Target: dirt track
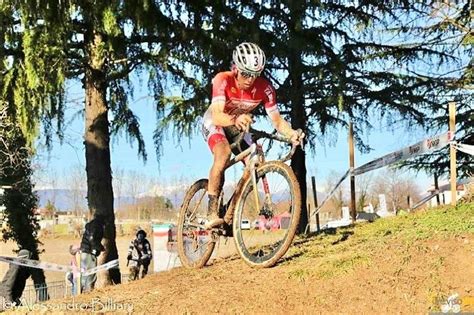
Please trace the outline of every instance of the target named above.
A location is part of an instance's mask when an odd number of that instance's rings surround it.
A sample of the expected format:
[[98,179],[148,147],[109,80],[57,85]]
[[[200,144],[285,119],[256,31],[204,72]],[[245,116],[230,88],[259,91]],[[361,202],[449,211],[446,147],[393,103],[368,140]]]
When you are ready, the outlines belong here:
[[[103,289],[76,298],[75,303],[89,303],[101,308],[100,303],[91,301],[98,298],[109,310],[127,308],[139,313],[284,313],[307,313],[320,312],[343,313],[423,313],[431,311],[439,311],[439,306],[446,296],[456,292],[462,297],[473,297],[474,271],[472,265],[474,258],[473,238],[464,236],[453,239],[442,239],[416,242],[415,246],[407,247],[396,242],[392,242],[367,255],[366,263],[354,263],[354,267],[341,274],[331,275],[312,273],[318,266],[317,258],[311,259],[301,259],[295,256],[290,257],[274,268],[261,270],[251,269],[236,257],[216,262],[212,265],[200,270],[188,270],[181,268],[157,274],[130,284]],[[299,247],[305,246],[305,241],[300,241]]]
[[[438,312],[449,296],[457,293],[460,299],[456,301],[464,312],[474,312],[474,207],[472,203],[456,209],[431,210],[424,213],[406,215],[331,231],[304,239],[297,239],[285,257],[277,266],[267,269],[251,269],[237,256],[213,261],[210,266],[197,270],[179,268],[151,275],[144,279],[127,284],[104,288],[66,300],[51,300],[42,308],[55,311],[68,309],[64,314],[74,310],[111,312],[130,311],[136,313],[191,314],[222,313],[278,314],[297,313],[342,313],[349,314],[368,313],[372,314],[399,313],[405,314]],[[17,312],[23,313],[28,311],[27,306]]]

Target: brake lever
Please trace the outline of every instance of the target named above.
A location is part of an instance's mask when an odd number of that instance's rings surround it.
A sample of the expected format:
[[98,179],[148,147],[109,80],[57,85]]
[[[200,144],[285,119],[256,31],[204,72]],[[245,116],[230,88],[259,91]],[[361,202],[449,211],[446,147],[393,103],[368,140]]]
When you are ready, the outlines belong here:
[[299,144],[301,148],[302,151],[305,151],[304,144],[304,140],[303,142],[305,135],[305,134],[302,129],[300,129],[300,128],[296,130],[298,134],[298,138]]

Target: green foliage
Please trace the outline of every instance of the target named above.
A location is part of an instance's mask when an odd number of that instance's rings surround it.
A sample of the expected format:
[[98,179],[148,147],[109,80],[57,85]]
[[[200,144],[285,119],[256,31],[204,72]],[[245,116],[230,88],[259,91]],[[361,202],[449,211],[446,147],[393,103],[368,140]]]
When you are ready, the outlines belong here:
[[6,229],[2,230],[3,241],[12,240],[16,242],[20,248],[26,248],[32,252],[33,256],[37,258],[39,253],[38,248],[39,241],[37,237],[39,226],[35,216],[34,211],[37,207],[37,197],[33,192],[31,160],[31,151],[26,148],[26,141],[18,125],[12,118],[7,115],[5,103],[0,103],[0,183],[6,183],[12,187],[5,190],[4,194],[0,197],[0,202],[5,208],[5,218],[8,223]]
[[[164,16],[160,10],[160,3],[146,2],[141,6],[132,1],[95,3],[46,1],[41,3],[31,2],[27,3],[17,2],[5,4],[0,7],[0,15],[2,31],[0,57],[2,61],[2,74],[5,78],[1,91],[1,97],[5,100],[15,101],[16,116],[21,125],[30,145],[38,135],[38,124],[43,121],[46,144],[51,145],[51,137],[55,131],[62,140],[62,134],[64,110],[68,100],[65,94],[65,83],[71,79],[82,79],[86,71],[95,64],[107,62],[106,66],[102,68],[106,78],[105,87],[108,91],[108,104],[112,113],[112,134],[119,134],[124,131],[130,142],[137,141],[139,155],[146,159],[146,151],[137,118],[130,109],[130,101],[133,97],[133,87],[129,76],[134,72],[139,73],[144,70],[162,72],[167,68],[170,47],[176,51],[174,43],[168,43],[171,34],[179,29],[171,25],[169,17]],[[151,94],[157,99],[163,96],[163,89],[153,89],[161,84],[161,75],[150,77]],[[97,42],[92,53],[88,42],[96,39],[96,34],[102,38],[102,42]]]
[[[434,43],[442,43],[443,35],[430,39],[430,31],[435,37],[436,26],[424,31],[419,25],[429,22],[430,7],[402,6],[365,2],[357,8],[345,2],[290,3],[277,6],[270,0],[261,4],[245,3],[210,4],[187,1],[165,6],[149,0],[141,5],[128,1],[117,3],[106,2],[89,7],[84,2],[69,3],[50,2],[48,9],[34,5],[2,6],[2,17],[12,24],[18,16],[25,26],[23,33],[9,28],[3,39],[6,47],[13,52],[21,47],[25,60],[15,59],[6,74],[15,88],[23,130],[36,136],[35,127],[38,115],[50,122],[57,118],[59,135],[62,127],[62,114],[66,100],[63,91],[65,80],[80,77],[84,74],[87,49],[81,39],[92,31],[102,34],[103,42],[96,53],[107,60],[108,100],[112,114],[112,135],[124,131],[130,142],[137,141],[139,155],[146,159],[146,152],[138,121],[129,106],[133,93],[129,75],[133,72],[148,71],[149,86],[156,101],[158,123],[154,139],[157,150],[161,154],[161,142],[170,126],[178,139],[189,136],[198,129],[197,118],[206,110],[209,100],[210,80],[216,72],[228,68],[233,47],[243,40],[257,41],[267,53],[268,65],[265,74],[276,86],[282,113],[289,116],[294,108],[302,107],[308,143],[313,150],[317,141],[328,143],[340,128],[352,120],[356,126],[355,134],[359,150],[369,150],[361,135],[373,128],[371,120],[376,115],[389,123],[425,124],[427,111],[438,103],[437,97],[446,87],[446,78],[438,78],[435,73],[420,73],[421,61],[431,64],[422,68],[438,69],[457,61],[451,52],[435,49]],[[53,128],[44,128],[48,139]],[[21,82],[16,85],[12,77],[18,77]],[[407,23],[410,13],[414,17]],[[468,35],[461,40],[470,41]],[[462,15],[460,21],[467,21]]]
[[[427,7],[424,12],[432,23],[426,31],[427,36],[438,38],[437,45],[443,47],[446,53],[452,54],[459,59],[453,64],[448,73],[456,73],[455,76],[444,75],[444,79],[451,92],[447,95],[439,95],[439,104],[433,104],[431,108],[432,114],[427,120],[427,128],[432,134],[446,132],[448,128],[448,102],[452,101],[456,102],[456,129],[455,140],[463,144],[474,145],[474,113],[473,72],[474,66],[472,57],[474,48],[472,40],[472,9],[468,1],[462,2],[440,2]],[[450,165],[449,147],[428,155],[404,162],[402,166],[442,177],[449,175]],[[471,155],[457,151],[458,177],[467,178],[471,176],[474,171],[474,163]]]
[[121,34],[122,33],[119,25],[117,20],[115,16],[115,13],[111,7],[106,7],[103,13],[103,27],[105,31],[106,34],[112,36],[117,36]]
[[[191,45],[181,46],[181,52],[175,56],[178,62],[171,64],[169,69],[174,73],[180,73],[183,98],[161,98],[159,102],[161,110],[158,117],[163,119],[156,130],[155,141],[158,147],[168,127],[172,126],[178,139],[189,134],[196,126],[195,117],[200,116],[207,107],[211,79],[216,73],[229,68],[232,49],[241,41],[257,41],[266,53],[268,62],[264,75],[276,85],[279,104],[282,113],[291,118],[293,126],[305,129],[309,147],[315,151],[317,141],[327,144],[335,141],[338,129],[346,127],[348,121],[354,121],[356,144],[362,152],[370,150],[363,137],[374,128],[374,120],[391,128],[401,124],[410,130],[420,126],[432,128],[431,124],[427,122],[432,112],[436,112],[446,101],[439,98],[447,93],[458,96],[461,92],[450,85],[455,76],[442,74],[443,69],[453,69],[464,64],[469,51],[456,51],[452,49],[459,44],[456,40],[448,43],[452,33],[441,33],[430,27],[422,28],[433,23],[432,5],[365,2],[356,8],[349,2],[336,2],[327,1],[312,3],[297,1],[275,5],[273,1],[264,1],[260,4],[233,2],[211,6],[204,2],[197,4],[190,1],[164,11],[169,16],[175,10],[188,18],[180,22],[185,26],[182,35]],[[255,113],[260,116],[266,115],[262,108]],[[197,76],[201,84],[197,85],[192,81]]]

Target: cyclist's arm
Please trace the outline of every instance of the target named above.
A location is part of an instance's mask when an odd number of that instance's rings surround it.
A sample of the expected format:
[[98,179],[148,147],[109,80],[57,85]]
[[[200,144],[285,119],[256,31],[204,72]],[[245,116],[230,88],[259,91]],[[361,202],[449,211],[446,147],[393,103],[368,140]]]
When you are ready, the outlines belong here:
[[281,134],[285,137],[291,139],[296,136],[297,138],[297,132],[291,128],[290,124],[285,120],[283,118],[278,111],[275,111],[271,112],[267,112],[267,113],[270,118],[275,129]]
[[209,109],[211,113],[213,125],[218,126],[225,127],[230,126],[235,124],[235,119],[237,118],[233,115],[231,115],[224,113],[225,102],[223,101],[217,101],[219,102],[214,102],[210,105]]
[[272,122],[273,126],[280,134],[289,139],[292,139],[292,141],[297,141],[298,137],[298,133],[292,129],[290,124],[284,120],[279,111],[276,104],[276,92],[272,85],[267,81],[267,85],[264,88],[264,97],[263,101],[266,112]]
[[234,115],[230,115],[224,112],[225,104],[227,98],[226,93],[226,87],[228,87],[228,79],[229,77],[227,72],[221,72],[214,77],[212,81],[212,97],[211,104],[209,108],[213,125],[218,126],[225,127],[230,126],[235,124],[236,117]]

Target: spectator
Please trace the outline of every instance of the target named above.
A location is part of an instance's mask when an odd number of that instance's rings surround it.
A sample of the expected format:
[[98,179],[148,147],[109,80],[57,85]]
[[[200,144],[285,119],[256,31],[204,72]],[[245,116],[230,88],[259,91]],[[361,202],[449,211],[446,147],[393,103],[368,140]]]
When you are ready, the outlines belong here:
[[[148,268],[151,261],[152,257],[151,247],[149,242],[146,238],[146,233],[143,229],[139,229],[134,240],[131,241],[129,248],[127,257],[130,274],[129,277],[130,282],[139,278],[144,278],[148,272]],[[140,273],[140,268],[141,270],[141,276]]]
[[72,295],[76,295],[79,293],[78,290],[80,283],[79,284],[80,278],[80,270],[79,266],[80,260],[80,247],[76,245],[70,245],[69,250],[71,257],[70,264],[72,268],[72,271],[67,273],[66,276],[67,280],[71,283],[71,291]]
[[[104,235],[105,219],[100,215],[96,215],[94,219],[89,222],[85,225],[85,230],[82,239],[80,248],[81,266],[80,266],[82,271],[97,267],[97,258],[104,248],[101,242]],[[95,283],[97,279],[97,274],[86,275],[81,275],[81,292],[88,292],[94,289]]]
[[[14,305],[21,305],[21,297],[25,287],[27,279],[31,276],[31,268],[14,264],[10,264],[9,268],[0,284],[0,311],[3,311],[3,309],[7,303],[14,303]],[[18,257],[22,258],[31,259],[31,252],[25,249],[19,250]]]

